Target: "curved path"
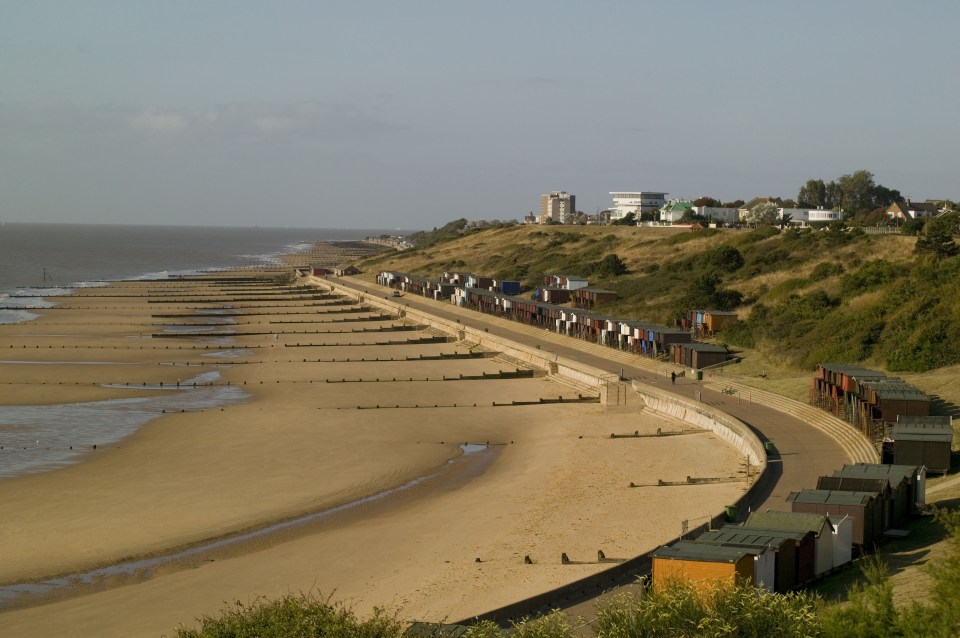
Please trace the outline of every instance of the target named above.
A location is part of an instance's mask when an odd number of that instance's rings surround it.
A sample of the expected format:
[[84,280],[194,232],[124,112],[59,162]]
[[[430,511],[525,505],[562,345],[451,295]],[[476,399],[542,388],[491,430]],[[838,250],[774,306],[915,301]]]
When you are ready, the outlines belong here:
[[[383,286],[367,284],[354,278],[331,278],[330,282],[379,298],[386,298],[403,306],[415,307],[430,314],[476,328],[481,328],[496,336],[527,345],[538,346],[544,351],[572,359],[628,379],[634,379],[689,398],[699,397],[702,402],[739,419],[751,427],[762,441],[772,443],[773,449],[768,461],[768,474],[765,487],[758,495],[755,510],[790,510],[785,498],[791,492],[815,487],[819,476],[828,475],[846,463],[857,462],[875,462],[875,453],[858,433],[830,415],[793,401],[765,396],[765,403],[773,403],[776,407],[753,401],[753,393],[766,395],[770,394],[735,384],[736,394],[723,393],[723,385],[680,377],[673,386],[668,375],[681,367],[555,333],[551,331],[410,294],[398,298],[386,297]],[[564,606],[574,616],[592,617],[595,597],[589,594],[584,601],[569,600]],[[820,424],[811,426],[811,418]]]

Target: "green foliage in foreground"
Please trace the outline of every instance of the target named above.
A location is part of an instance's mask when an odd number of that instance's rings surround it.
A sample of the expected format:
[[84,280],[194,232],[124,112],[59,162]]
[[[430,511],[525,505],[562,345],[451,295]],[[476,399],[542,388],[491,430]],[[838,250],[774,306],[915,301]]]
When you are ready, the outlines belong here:
[[701,591],[684,583],[675,583],[664,587],[651,590],[641,595],[624,595],[598,607],[596,630],[598,636],[613,638],[642,637],[646,638],[715,637],[766,637],[797,638],[820,635],[820,622],[817,613],[821,605],[819,599],[804,593],[782,595],[759,590],[748,584],[719,583],[714,587]]
[[[768,637],[788,638],[805,636],[830,638],[915,637],[947,638],[960,635],[960,510],[942,511],[936,514],[950,534],[951,545],[947,556],[930,565],[933,587],[925,603],[916,603],[900,608],[893,606],[893,590],[885,565],[879,560],[865,560],[863,568],[865,580],[851,588],[846,605],[825,605],[819,597],[808,593],[778,594],[766,592],[744,584],[721,584],[704,592],[682,582],[636,594],[625,594],[597,604],[597,617],[591,628],[598,638]],[[363,620],[342,605],[310,595],[288,595],[272,601],[261,598],[248,605],[238,602],[222,611],[220,616],[199,618],[199,629],[177,628],[176,638],[313,638],[317,637],[358,638],[435,638],[443,635],[438,626],[417,634],[404,633],[405,625],[380,609]],[[570,638],[583,635],[565,614],[559,611],[518,622],[504,632],[492,622],[482,622],[468,628],[462,638],[500,638],[505,634],[515,638]]]
[[328,599],[321,599],[309,594],[290,594],[274,600],[259,598],[248,605],[236,600],[233,605],[222,610],[219,617],[205,616],[199,619],[199,628],[193,629],[180,626],[176,631],[176,638],[313,638],[327,636],[341,638],[397,638],[403,635],[403,625],[394,617],[388,615],[381,610],[377,610],[368,618],[360,619],[349,609]]

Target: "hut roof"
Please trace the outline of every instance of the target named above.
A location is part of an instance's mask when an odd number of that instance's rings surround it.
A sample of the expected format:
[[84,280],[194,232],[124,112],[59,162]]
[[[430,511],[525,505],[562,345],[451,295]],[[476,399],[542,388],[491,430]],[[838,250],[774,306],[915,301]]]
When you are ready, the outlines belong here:
[[918,470],[919,466],[908,465],[876,464],[857,463],[855,464],[845,464],[841,469],[834,472],[834,476],[866,478],[880,478],[889,480],[892,484],[895,481],[911,480]]
[[744,527],[763,529],[781,529],[787,531],[815,532],[819,535],[827,521],[827,517],[820,514],[770,511],[765,512],[754,512],[749,515]]
[[705,532],[697,538],[697,542],[719,543],[745,545],[752,545],[764,547],[779,547],[787,537],[762,532],[754,529],[736,527],[732,528],[726,527],[722,529]]
[[740,560],[743,556],[756,553],[751,551],[747,548],[712,544],[693,541],[682,540],[671,546],[659,548],[650,553],[651,557],[675,560],[687,560],[703,562],[734,563]]
[[615,291],[598,287],[592,286],[585,286],[587,287],[580,288],[574,291],[576,293],[581,292],[587,292],[597,294],[617,294]]
[[683,348],[701,352],[721,352],[726,353],[727,349],[724,345],[712,344],[697,342],[690,342],[692,343],[674,344]]
[[953,437],[952,420],[950,416],[916,417],[902,418],[898,414],[898,422],[893,425],[891,437],[896,441],[923,441],[952,443]]
[[884,372],[869,369],[854,365],[827,363],[820,363],[819,367],[831,372],[835,372],[858,378],[878,378],[887,376]]
[[748,531],[760,535],[781,538],[793,539],[797,541],[801,540],[812,531],[808,529],[789,530],[787,529],[774,529],[759,527],[745,527],[729,525],[720,529],[725,530],[737,530]]
[[794,492],[789,495],[786,500],[790,502],[841,505],[865,505],[871,500],[877,497],[877,493],[873,492],[857,492],[811,489],[805,489],[798,492]]
[[881,399],[892,400],[908,400],[923,401],[928,400],[927,395],[914,386],[901,379],[888,377],[871,379],[860,379],[854,375],[860,385],[870,389],[876,393]]

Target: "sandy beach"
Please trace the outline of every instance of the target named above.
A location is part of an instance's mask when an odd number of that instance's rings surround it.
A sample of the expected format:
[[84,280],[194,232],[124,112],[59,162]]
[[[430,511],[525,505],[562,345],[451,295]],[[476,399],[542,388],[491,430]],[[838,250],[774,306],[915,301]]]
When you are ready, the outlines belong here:
[[[244,395],[242,400],[203,409],[166,409],[126,438],[105,444],[86,433],[59,443],[84,453],[64,468],[0,479],[0,585],[33,582],[175,551],[353,503],[362,503],[273,534],[254,534],[245,542],[152,568],[149,577],[118,575],[98,584],[62,588],[46,599],[9,603],[0,613],[4,636],[162,636],[232,601],[311,590],[351,603],[361,613],[382,605],[406,619],[439,621],[468,617],[601,570],[597,550],[612,558],[632,558],[679,534],[681,520],[701,521],[744,493],[746,482],[670,487],[629,487],[682,479],[694,468],[700,476],[737,477],[744,473],[736,451],[706,432],[667,437],[610,438],[610,433],[677,431],[689,426],[642,411],[607,411],[597,403],[494,406],[585,392],[537,371],[525,378],[477,378],[519,369],[517,363],[496,354],[468,357],[476,348],[371,309],[298,288],[262,283],[231,284],[222,279],[124,283],[78,291],[35,321],[0,326],[0,408],[121,403],[135,397],[182,397],[185,402],[207,384]],[[459,445],[466,442],[492,444],[466,456]],[[5,449],[0,464],[32,451]]]

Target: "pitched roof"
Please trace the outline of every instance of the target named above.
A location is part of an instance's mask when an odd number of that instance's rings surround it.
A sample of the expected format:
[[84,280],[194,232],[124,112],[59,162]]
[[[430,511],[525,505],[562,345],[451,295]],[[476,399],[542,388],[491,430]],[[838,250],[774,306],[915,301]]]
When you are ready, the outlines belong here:
[[841,469],[834,472],[834,476],[854,477],[865,478],[881,478],[889,480],[891,484],[905,480],[909,481],[913,479],[920,466],[907,465],[877,464],[855,463],[857,464],[845,464]]
[[686,560],[704,562],[735,563],[740,560],[743,556],[755,553],[748,548],[701,543],[694,541],[682,540],[671,546],[659,548],[650,553],[650,557],[675,560]]
[[819,534],[827,523],[827,517],[820,514],[770,511],[764,512],[754,512],[749,515],[743,527],[771,529],[779,529],[792,531],[813,532]]
[[952,443],[953,436],[952,421],[950,416],[940,417],[936,416],[928,417],[905,417],[901,420],[902,415],[898,415],[898,421],[893,425],[891,437],[896,441],[924,441]]
[[779,529],[775,529],[759,527],[752,527],[727,525],[720,529],[725,530],[729,529],[734,530],[747,530],[755,534],[780,538],[785,538],[800,541],[813,531],[807,529],[797,530]]
[[723,529],[704,532],[695,541],[716,544],[749,545],[763,547],[780,547],[787,538],[781,535],[775,535],[748,528],[730,527],[724,527]]
[[803,490],[789,494],[785,500],[796,503],[843,505],[866,505],[871,500],[877,497],[878,493],[874,492],[855,492],[814,489],[803,489]]

